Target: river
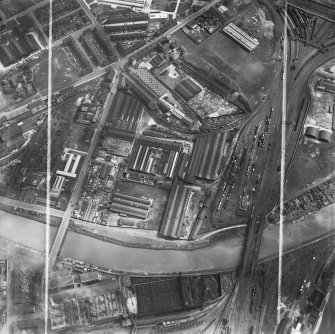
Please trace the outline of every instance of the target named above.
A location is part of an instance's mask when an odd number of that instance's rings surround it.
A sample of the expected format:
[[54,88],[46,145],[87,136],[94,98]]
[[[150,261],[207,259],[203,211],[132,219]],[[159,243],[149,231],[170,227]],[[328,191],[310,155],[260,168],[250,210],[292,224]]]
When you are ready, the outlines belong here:
[[[172,273],[214,270],[221,271],[234,268],[238,265],[243,247],[242,239],[238,238],[217,242],[213,246],[191,251],[169,250],[156,250],[136,248],[130,248],[106,242],[73,232],[69,231],[66,236],[61,252],[61,256],[76,259],[100,266],[124,272],[156,274],[165,273]],[[284,229],[284,240],[283,249],[288,250],[335,229],[334,215],[335,211],[335,203],[297,223],[286,225]],[[38,250],[45,250],[45,225],[35,221],[6,213],[0,211],[0,235]],[[260,252],[260,259],[273,255],[278,254],[278,225],[264,232]],[[50,226],[50,238],[52,242],[57,228]]]

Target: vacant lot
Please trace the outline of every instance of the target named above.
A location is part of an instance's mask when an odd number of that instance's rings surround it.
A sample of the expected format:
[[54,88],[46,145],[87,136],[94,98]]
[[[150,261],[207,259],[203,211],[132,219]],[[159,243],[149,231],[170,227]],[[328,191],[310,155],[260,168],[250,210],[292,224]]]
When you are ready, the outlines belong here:
[[[64,52],[61,48],[57,48],[53,50],[52,76],[53,91],[56,91],[76,81],[80,78],[80,71],[70,62],[68,58]],[[34,68],[34,78],[36,87],[39,91],[43,91],[47,90],[48,82],[48,59],[46,59]]]

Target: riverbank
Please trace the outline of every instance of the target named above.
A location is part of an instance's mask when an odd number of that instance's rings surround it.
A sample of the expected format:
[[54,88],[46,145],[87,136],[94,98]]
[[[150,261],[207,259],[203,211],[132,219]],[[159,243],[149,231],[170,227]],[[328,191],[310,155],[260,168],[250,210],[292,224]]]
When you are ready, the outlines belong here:
[[[0,203],[0,211],[3,211],[7,213],[19,216],[25,218],[37,221],[38,222],[46,224],[46,214],[42,214],[34,211],[31,211],[27,212],[27,210],[20,208],[14,208],[13,206],[2,203]],[[60,217],[56,217],[51,215],[50,218],[50,225],[52,226],[59,227],[59,226],[61,222],[61,218]]]
[[170,239],[170,240],[161,238],[157,236],[157,231],[153,231],[137,229],[117,227],[113,227],[111,226],[107,227],[85,222],[84,221],[72,220],[69,225],[69,229],[76,233],[81,234],[107,242],[126,247],[159,250],[177,250],[190,251],[207,247],[211,245],[215,242],[227,240],[239,237],[244,237],[245,227],[230,229],[226,231],[220,231],[216,234],[200,240],[191,241]]
[[[203,248],[190,250],[136,248],[122,245],[118,245],[68,230],[60,253],[61,257],[74,259],[100,267],[109,269],[113,272],[135,275],[168,275],[177,274],[223,272],[236,268],[240,262],[244,243],[243,238],[234,238],[223,241],[217,241]],[[335,226],[332,215],[328,212],[319,211],[318,213],[301,222],[284,226],[284,239],[283,248],[284,252],[309,243],[314,239],[322,236],[335,230]],[[1,227],[0,235],[34,249],[45,251],[45,241],[46,225],[32,220],[2,212],[0,212]],[[264,231],[260,251],[260,260],[273,256],[277,256],[279,248],[279,227],[275,226],[271,229]],[[50,242],[53,243],[57,228],[50,225]]]

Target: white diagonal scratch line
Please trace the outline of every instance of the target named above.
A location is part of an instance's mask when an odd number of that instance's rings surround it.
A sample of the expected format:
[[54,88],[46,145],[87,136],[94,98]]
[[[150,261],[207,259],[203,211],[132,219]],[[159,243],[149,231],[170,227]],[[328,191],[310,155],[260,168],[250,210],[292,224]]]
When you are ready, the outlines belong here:
[[282,275],[282,267],[283,245],[283,220],[284,198],[285,173],[286,151],[286,120],[287,98],[287,4],[286,0],[284,0],[284,25],[283,58],[283,83],[282,106],[282,112],[281,135],[281,156],[280,189],[280,210],[279,233],[279,252],[278,275],[278,289],[277,312],[277,324],[279,325],[280,320],[281,316],[281,307],[282,293],[281,289]]
[[44,332],[47,333],[48,331],[48,305],[49,273],[49,260],[50,238],[50,188],[51,166],[51,108],[52,80],[52,19],[52,0],[49,0],[49,28],[48,35],[49,33],[48,46],[48,101],[47,134],[47,179],[46,186],[47,190],[46,197],[46,239],[45,262],[45,279],[44,302]]

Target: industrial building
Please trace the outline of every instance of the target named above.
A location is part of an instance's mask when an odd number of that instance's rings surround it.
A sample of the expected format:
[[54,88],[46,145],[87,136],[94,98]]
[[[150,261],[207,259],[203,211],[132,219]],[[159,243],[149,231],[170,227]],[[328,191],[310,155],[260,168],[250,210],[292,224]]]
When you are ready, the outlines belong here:
[[53,186],[50,193],[52,197],[56,197],[57,198],[59,197],[64,185],[65,178],[64,176],[60,176],[58,175],[55,180],[53,184]]
[[16,124],[14,124],[10,126],[1,130],[0,133],[0,143],[1,143],[5,144],[9,151],[13,151],[21,147],[25,142],[25,140],[23,136],[20,127]]
[[228,25],[223,28],[223,32],[229,37],[232,39],[245,49],[250,52],[251,51],[259,45],[259,44],[258,40],[253,38],[233,23],[229,23]]
[[82,284],[89,284],[94,283],[100,280],[101,280],[101,274],[99,272],[95,271],[90,271],[92,272],[88,272],[80,274],[80,280]]
[[186,186],[175,184],[172,189],[168,201],[167,206],[165,210],[162,223],[159,232],[160,236],[175,238],[179,238],[181,234],[181,230],[182,224],[184,220],[188,203],[191,197],[192,192],[191,188]]
[[142,20],[140,21],[133,21],[117,22],[109,23],[104,25],[104,27],[110,28],[111,27],[122,27],[126,28],[130,27],[132,30],[135,26],[139,26],[148,24],[150,22],[147,20]]
[[138,312],[137,316],[147,316],[160,314],[165,315],[169,313],[181,311],[185,309],[182,294],[181,278],[177,277],[168,279],[157,277],[153,278],[143,277],[132,277],[131,280],[134,287],[137,299],[138,308]]
[[110,208],[111,211],[128,216],[140,219],[147,219],[152,202],[152,199],[148,199],[141,197],[128,195],[126,194],[116,193],[113,198]]
[[305,136],[310,138],[317,139],[318,137],[319,131],[318,127],[312,126],[313,125],[308,125],[306,128],[305,132]]
[[169,111],[177,118],[183,121],[189,125],[191,125],[195,122],[183,112],[178,109],[176,105],[174,105],[168,101],[168,96],[166,93],[159,98],[159,102],[169,109]]
[[67,153],[68,155],[66,164],[64,170],[57,170],[57,175],[73,178],[75,179],[77,177],[76,170],[77,172],[77,168],[81,159],[81,155],[73,153]]
[[26,57],[41,48],[35,38],[35,34],[29,33],[25,35],[17,29],[15,31],[11,29],[8,29],[3,32],[6,36],[3,41],[7,40],[8,41],[3,43],[0,47],[0,61],[4,67],[8,66],[15,63],[21,59]]
[[96,0],[97,3],[100,4],[115,6],[120,7],[125,7],[132,8],[143,9],[146,3],[146,0]]
[[75,281],[75,280],[74,276],[70,275],[65,275],[67,276],[60,276],[53,278],[49,280],[49,289],[52,290],[59,290],[66,289],[74,287]]
[[335,94],[335,84],[331,81],[323,79],[318,82],[316,87],[317,89],[325,91],[331,93]]
[[215,134],[210,134],[206,136],[198,137],[194,146],[192,154],[191,162],[190,162],[187,174],[187,178],[191,183],[194,179],[194,177],[213,181],[217,178],[218,174],[219,167],[223,156],[223,151],[226,141],[227,133],[217,133]]
[[318,140],[322,142],[331,143],[332,139],[332,132],[324,129],[323,129],[319,131]]
[[175,87],[175,91],[180,95],[187,101],[188,101],[196,95],[201,92],[202,89],[201,88],[195,81],[188,77],[187,79],[183,80],[180,84]]
[[132,70],[131,74],[133,74],[145,84],[156,96],[160,97],[167,93],[168,93],[168,89],[160,82],[157,80],[155,76],[150,73],[147,69],[141,68],[140,69]]
[[106,123],[110,126],[121,131],[135,133],[137,129],[138,123],[141,118],[144,107],[141,102],[132,96],[121,91],[117,91],[114,98],[107,118]]
[[133,153],[129,164],[129,168],[135,170],[145,173],[165,176],[171,179],[174,175],[177,167],[182,145],[179,143],[160,140],[156,138],[142,137],[141,139],[137,140],[134,146]]

